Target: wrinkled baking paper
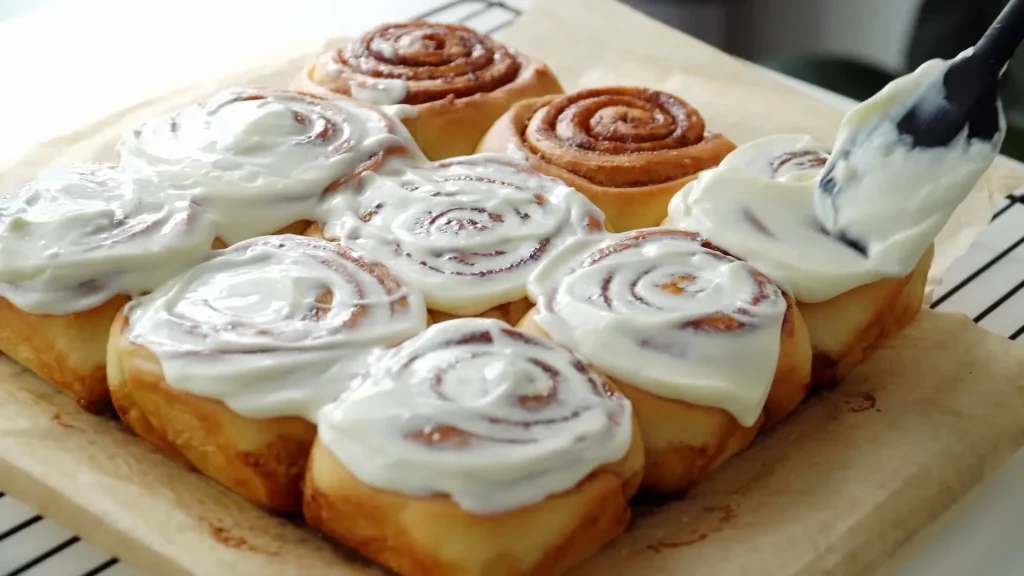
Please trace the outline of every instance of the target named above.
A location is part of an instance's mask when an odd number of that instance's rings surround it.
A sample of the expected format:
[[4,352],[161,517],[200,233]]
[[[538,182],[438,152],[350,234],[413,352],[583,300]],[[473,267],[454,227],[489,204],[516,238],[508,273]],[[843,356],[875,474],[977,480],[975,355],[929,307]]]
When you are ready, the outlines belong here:
[[[881,348],[837,390],[815,396],[795,415],[729,462],[685,499],[658,505],[637,505],[631,529],[577,572],[581,574],[658,576],[674,574],[786,576],[868,574],[884,570],[948,510],[998,469],[1024,442],[1024,348],[977,327],[963,316],[924,311],[917,322]],[[263,513],[206,479],[168,461],[113,422],[81,413],[70,401],[9,360],[0,357],[0,487],[97,545],[152,574],[372,574],[376,570],[340,548],[328,544],[297,522]],[[568,89],[603,84],[647,85],[674,92],[699,108],[710,127],[739,142],[778,132],[806,132],[825,142],[832,140],[842,113],[765,73],[610,0],[541,0],[501,37],[551,64]],[[242,84],[284,87],[324,46],[337,40],[311,45],[241,72],[161,96],[47,143],[0,171],[0,190],[10,190],[45,166],[71,160],[114,159],[113,146],[123,130],[157,113],[197,99],[221,87]],[[998,199],[1024,183],[1024,173],[1000,160],[937,240],[935,277],[978,235]]]

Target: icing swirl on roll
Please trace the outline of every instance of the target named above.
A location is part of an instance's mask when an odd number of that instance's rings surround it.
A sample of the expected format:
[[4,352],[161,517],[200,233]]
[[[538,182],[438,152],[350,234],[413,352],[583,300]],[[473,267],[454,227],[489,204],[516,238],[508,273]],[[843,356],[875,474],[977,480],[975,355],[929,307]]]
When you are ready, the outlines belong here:
[[118,146],[122,165],[151,174],[173,189],[193,193],[197,203],[217,217],[219,235],[229,243],[277,231],[293,223],[311,218],[325,193],[365,171],[378,167],[389,157],[398,156],[420,159],[421,155],[402,124],[379,109],[347,99],[328,100],[295,92],[247,88],[222,91],[203,103],[196,104],[145,123],[126,134]]
[[324,236],[342,239],[390,263],[406,281],[424,291],[429,308],[461,316],[477,315],[495,306],[525,297],[526,278],[550,252],[577,236],[603,232],[603,214],[582,195],[558,180],[540,174],[511,158],[490,154],[457,158],[386,174],[366,174],[323,210]]
[[383,25],[350,42],[344,47],[325,54],[308,72],[308,78],[315,84],[335,92],[378,104],[399,104],[418,105],[454,98],[458,99],[493,91],[515,81],[523,71],[524,63],[516,52],[465,26],[425,22],[408,22]]
[[723,159],[719,167],[738,169],[753,175],[784,182],[809,182],[816,178],[829,158],[829,152],[827,148],[806,135],[790,134],[770,137],[739,147]]
[[756,423],[772,385],[780,351],[780,335],[787,308],[786,296],[768,277],[751,266],[727,254],[691,232],[656,227],[617,235],[577,239],[555,254],[538,269],[529,281],[530,296],[537,304],[535,320],[557,342],[573,350],[608,375],[660,396],[727,410],[745,427]]
[[394,345],[421,332],[428,322],[422,297],[399,281],[384,265],[341,245],[307,237],[285,235],[248,240],[221,252],[152,293],[128,305],[128,340],[146,347],[160,359],[166,382],[176,389],[223,402],[238,414],[255,418],[298,416],[313,420],[318,409],[332,401],[368,366],[369,353],[377,347]]
[[153,181],[130,173],[120,167],[102,164],[80,164],[48,169],[12,194],[0,198],[0,295],[27,312],[39,314],[68,314],[93,308],[117,295],[135,295],[155,288],[165,280],[203,259],[211,249],[215,236],[212,222],[185,198],[165,196]]
[[499,320],[473,318],[453,320],[435,325],[419,336],[375,358],[372,366],[347,393],[320,413],[318,438],[360,481],[379,488],[417,496],[445,494],[470,513],[491,514],[525,507],[570,489],[602,465],[620,460],[629,448],[633,434],[631,404],[620,394],[611,390],[605,379],[573,354],[553,344],[514,329]]
[[761,139],[742,146],[723,160],[719,167],[706,171],[676,194],[669,206],[668,223],[697,231],[714,243],[749,262],[792,291],[798,301],[811,303],[828,300],[857,287],[886,278],[905,276],[913,269],[931,239],[925,229],[912,227],[872,253],[869,258],[824,232],[814,212],[813,188],[828,156],[824,146],[803,135],[782,135]]
[[631,87],[599,87],[551,98],[531,113],[521,128],[521,145],[530,153],[548,163],[595,185],[612,188],[632,188],[653,185],[685,178],[717,163],[734,146],[720,135],[707,132],[703,118],[696,109],[678,97],[656,90]]

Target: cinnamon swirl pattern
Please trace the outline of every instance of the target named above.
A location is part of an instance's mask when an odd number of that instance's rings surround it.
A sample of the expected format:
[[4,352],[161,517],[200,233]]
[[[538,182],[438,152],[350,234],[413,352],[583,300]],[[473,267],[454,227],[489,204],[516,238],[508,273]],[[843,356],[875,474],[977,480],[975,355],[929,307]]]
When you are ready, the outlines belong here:
[[284,91],[243,88],[222,91],[207,100],[144,123],[125,135],[118,147],[122,164],[138,172],[151,174],[165,186],[192,195],[196,203],[216,217],[218,235],[230,244],[261,234],[275,233],[298,222],[309,221],[325,194],[361,173],[394,158],[422,159],[421,154],[401,124],[378,108],[347,100],[328,101],[319,97]]
[[336,399],[369,364],[370,354],[378,348],[394,345],[422,331],[428,323],[423,298],[400,282],[385,266],[350,248],[313,238],[285,235],[248,240],[225,250],[148,295],[131,302],[114,324],[109,345],[108,379],[115,408],[132,430],[169,454],[211,476],[257,504],[279,510],[299,510],[301,499],[300,482],[314,437],[317,410]]
[[[386,174],[366,174],[324,208],[322,218],[324,236],[351,244],[389,263],[409,284],[423,290],[429,309],[457,316],[481,315],[493,308],[526,298],[526,278],[551,252],[576,237],[604,231],[603,214],[582,195],[554,178],[547,177],[512,159],[497,155],[474,155]],[[519,318],[503,318],[514,323]]]
[[569,351],[494,319],[455,319],[434,325],[421,335],[378,355],[351,389],[322,411],[305,481],[303,511],[310,525],[400,574],[561,574],[590,556],[625,530],[630,516],[628,501],[637,489],[643,470],[643,447],[630,404],[609,381]]
[[836,381],[857,365],[880,337],[899,330],[913,319],[920,309],[933,251],[929,245],[921,252],[925,231],[915,225],[868,256],[825,233],[814,212],[813,189],[829,154],[826,148],[805,135],[776,135],[745,144],[725,158],[717,168],[707,171],[674,195],[665,224],[696,230],[716,244],[756,266],[792,292],[807,324],[815,354],[814,381],[824,383]]
[[527,158],[535,169],[560,179],[584,193],[604,211],[613,230],[624,231],[659,224],[664,217],[670,197],[700,171],[718,164],[735,147],[725,136],[708,131],[700,112],[683,100],[671,94],[646,88],[616,86],[586,89],[563,96],[552,96],[520,102],[492,127],[480,144],[479,151],[505,153]]
[[646,468],[642,483],[651,491],[674,492],[691,488],[725,460],[747,447],[762,427],[772,425],[791,413],[804,400],[810,379],[811,351],[806,328],[793,301],[763,273],[727,254],[690,231],[656,228],[598,238],[581,238],[561,250],[542,265],[530,279],[529,289],[537,307],[520,322],[521,329],[550,339],[576,352],[610,377],[633,404],[644,439]]
[[579,239],[548,259],[530,279],[529,292],[537,304],[534,320],[557,342],[575,350],[604,373],[661,397],[682,400],[696,405],[718,407],[731,413],[744,427],[756,424],[773,382],[779,356],[781,328],[788,307],[784,293],[763,273],[709,245],[694,233],[669,229],[648,229],[625,234]]
[[167,384],[178,390],[223,402],[235,412],[251,418],[298,416],[314,422],[318,408],[335,399],[352,379],[366,368],[369,351],[377,347],[395,345],[426,328],[426,309],[419,293],[406,287],[386,266],[340,244],[305,237],[285,235],[248,240],[220,253],[152,293],[134,301],[126,308],[127,327],[123,336],[130,343],[143,346],[158,356]]
[[562,92],[560,85],[546,66],[465,26],[426,22],[407,22],[382,25],[323,55],[297,78],[293,85],[296,89],[322,95],[344,95],[381,105],[406,105],[398,109],[428,157],[438,159],[471,153],[484,132],[511,104],[522,99]]
[[36,314],[62,315],[91,309],[118,295],[135,295],[152,289],[173,275],[199,261],[211,250],[214,237],[212,224],[188,199],[163,196],[156,183],[115,166],[100,164],[79,164],[50,169],[12,194],[0,198],[0,295],[24,311]]
[[343,465],[364,483],[411,496],[447,495],[465,511],[475,514],[497,514],[538,503],[547,497],[571,489],[600,466],[620,460],[632,444],[632,416],[630,403],[577,357],[545,341],[516,330],[495,319],[462,319],[436,324],[421,335],[377,357],[348,393],[322,411],[318,437]]
[[105,374],[105,337],[118,310],[130,297],[152,290],[163,281],[202,260],[211,251],[215,236],[213,222],[186,199],[161,195],[158,184],[116,166],[101,164],[80,164],[45,170],[33,181],[0,199],[0,350],[74,398],[88,412],[106,412],[110,403]]

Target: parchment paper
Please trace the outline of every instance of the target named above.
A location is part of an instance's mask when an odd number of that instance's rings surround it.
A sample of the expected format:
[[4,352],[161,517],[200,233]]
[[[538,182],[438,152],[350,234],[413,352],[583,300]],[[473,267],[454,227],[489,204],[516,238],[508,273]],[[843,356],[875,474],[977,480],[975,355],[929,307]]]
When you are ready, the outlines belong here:
[[[811,399],[798,413],[724,466],[683,501],[638,506],[629,532],[579,571],[584,574],[816,575],[873,573],[891,564],[896,553],[999,467],[1024,441],[1024,349],[975,326],[966,317],[925,311],[914,325],[879,349],[839,389]],[[0,489],[22,499],[95,544],[154,574],[369,574],[372,570],[292,521],[264,514],[205,478],[174,465],[112,422],[81,413],[70,401],[6,358],[0,358]],[[502,35],[504,40],[549,62],[568,89],[603,84],[639,84],[670,90],[699,107],[709,127],[741,142],[777,132],[806,132],[826,142],[833,138],[841,113],[764,73],[610,0],[542,0]],[[226,77],[204,82],[146,102],[39,147],[0,171],[0,190],[7,191],[48,165],[73,160],[113,160],[113,145],[124,130],[153,115],[197,99],[222,87],[240,84],[282,87],[332,40],[326,40]],[[998,162],[938,238],[933,281],[984,227],[996,201],[1024,183],[1024,175],[1009,163]]]

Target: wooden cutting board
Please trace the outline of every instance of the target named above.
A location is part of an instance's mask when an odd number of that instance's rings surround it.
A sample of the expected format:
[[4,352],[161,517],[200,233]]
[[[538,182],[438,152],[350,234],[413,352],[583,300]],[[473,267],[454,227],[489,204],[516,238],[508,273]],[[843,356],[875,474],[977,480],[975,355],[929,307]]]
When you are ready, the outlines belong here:
[[[756,442],[681,501],[637,506],[630,531],[578,571],[583,574],[653,576],[675,574],[784,576],[877,573],[1005,462],[1024,442],[1024,348],[975,326],[966,317],[924,311],[916,323],[877,351],[839,389],[813,397],[793,417]],[[0,358],[0,488],[130,563],[154,574],[371,574],[376,570],[289,519],[268,516],[198,474],[181,469],[124,431],[116,422],[81,413],[70,401],[6,358]],[[502,35],[504,40],[549,62],[568,89],[610,83],[654,86],[676,93],[701,109],[709,127],[741,142],[777,132],[806,132],[825,142],[833,138],[841,113],[789,87],[769,75],[610,0],[542,0]],[[238,72],[161,96],[44,145],[0,171],[0,190],[8,190],[50,164],[75,160],[113,158],[113,147],[123,130],[156,113],[199,98],[223,86],[245,84],[283,87],[329,40]],[[1024,183],[1024,175],[1007,163],[997,163],[938,238],[932,284],[986,224],[996,200]]]

